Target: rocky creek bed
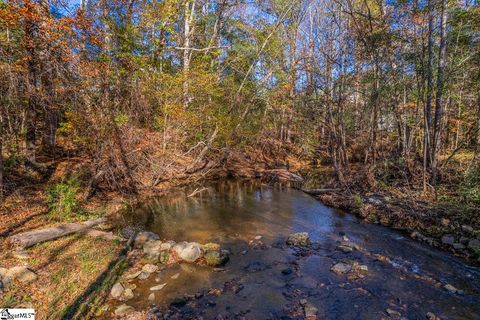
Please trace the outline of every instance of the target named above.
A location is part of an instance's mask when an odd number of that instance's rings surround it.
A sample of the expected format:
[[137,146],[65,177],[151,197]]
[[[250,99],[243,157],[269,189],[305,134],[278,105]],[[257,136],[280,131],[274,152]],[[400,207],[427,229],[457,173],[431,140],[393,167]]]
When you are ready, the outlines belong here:
[[293,189],[238,182],[223,182],[194,198],[187,198],[188,192],[175,194],[153,200],[123,216],[122,225],[128,229],[134,227],[149,231],[138,234],[134,249],[130,253],[133,263],[114,286],[100,316],[104,318],[151,319],[478,319],[480,315],[480,270],[449,254],[412,240],[393,230],[380,226],[365,223],[351,215],[328,208],[309,196]]

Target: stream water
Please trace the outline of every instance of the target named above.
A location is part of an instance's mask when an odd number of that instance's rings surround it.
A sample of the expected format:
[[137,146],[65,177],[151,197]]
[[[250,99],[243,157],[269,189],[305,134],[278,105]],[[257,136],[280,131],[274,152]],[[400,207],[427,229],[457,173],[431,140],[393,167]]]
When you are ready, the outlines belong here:
[[[172,265],[145,280],[136,280],[135,298],[127,303],[137,310],[149,310],[150,317],[162,319],[304,319],[306,306],[311,309],[315,307],[317,319],[426,319],[429,312],[443,319],[480,319],[480,270],[449,254],[414,241],[399,232],[377,225],[367,224],[347,213],[328,208],[315,199],[297,190],[281,186],[272,187],[254,183],[237,181],[225,181],[213,185],[198,195],[188,198],[189,190],[153,199],[125,215],[125,224],[157,233],[163,239],[204,243],[215,242],[231,252],[230,261],[220,270],[189,264]],[[309,232],[313,245],[308,249],[291,248],[285,245],[286,238],[293,232]],[[368,266],[368,272],[337,275],[329,269],[338,262]],[[154,305],[147,298],[151,292],[148,288],[166,282],[166,287],[156,293]],[[340,241],[358,249],[346,254],[338,248]],[[448,292],[444,287],[447,283],[463,291],[461,294]]]

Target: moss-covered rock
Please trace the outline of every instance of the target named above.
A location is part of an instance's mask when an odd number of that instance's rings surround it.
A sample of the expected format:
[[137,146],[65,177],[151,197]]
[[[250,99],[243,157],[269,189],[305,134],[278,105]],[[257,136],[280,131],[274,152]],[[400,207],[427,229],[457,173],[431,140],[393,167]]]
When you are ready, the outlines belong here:
[[216,267],[221,266],[228,262],[229,258],[229,256],[228,251],[224,250],[215,250],[209,249],[205,251],[204,257],[205,261],[208,266]]

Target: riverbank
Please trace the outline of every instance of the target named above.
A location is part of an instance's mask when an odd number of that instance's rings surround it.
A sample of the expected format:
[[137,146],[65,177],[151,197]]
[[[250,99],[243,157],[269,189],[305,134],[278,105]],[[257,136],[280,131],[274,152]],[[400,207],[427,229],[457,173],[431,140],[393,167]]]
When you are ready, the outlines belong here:
[[480,220],[479,209],[459,200],[459,196],[453,197],[451,189],[439,188],[436,192],[424,193],[423,190],[416,189],[412,186],[404,187],[373,186],[369,184],[367,174],[360,168],[354,167],[351,174],[348,188],[338,183],[332,170],[323,168],[315,170],[307,182],[306,191],[318,188],[334,191],[311,195],[326,205],[353,213],[368,223],[380,224],[403,232],[414,239],[453,253],[476,265],[480,265]]
[[[119,259],[125,247],[125,243],[114,240],[99,239],[82,234],[76,234],[40,244],[26,250],[16,250],[8,241],[10,237],[23,232],[101,217],[116,219],[124,210],[141,202],[145,199],[160,195],[185,186],[195,186],[192,195],[203,192],[203,181],[210,179],[222,179],[230,176],[243,177],[264,172],[266,180],[274,181],[278,174],[289,173],[285,170],[265,171],[265,166],[250,167],[247,174],[237,169],[241,167],[235,160],[230,165],[214,168],[210,167],[190,174],[181,173],[159,182],[154,188],[144,188],[137,195],[100,189],[85,197],[85,192],[90,182],[83,174],[88,163],[82,158],[54,159],[46,159],[36,171],[19,166],[9,177],[11,187],[0,207],[0,269],[0,280],[4,280],[4,272],[20,268],[30,276],[24,283],[20,275],[9,281],[8,288],[0,286],[0,307],[33,307],[38,311],[37,318],[42,319],[57,319],[82,307],[81,297],[99,289],[99,299],[104,298],[103,283],[106,273],[114,279],[117,275],[110,274],[113,263]],[[112,226],[107,224],[99,227],[104,231],[112,231]]]
[[[104,277],[107,272],[112,281],[122,273],[115,275],[110,274],[113,262],[117,262],[126,245],[117,241],[106,241],[80,235],[75,235],[38,245],[23,252],[13,251],[6,240],[9,236],[25,231],[69,222],[101,217],[115,216],[123,210],[144,200],[186,185],[193,186],[193,194],[201,194],[203,190],[203,179],[231,177],[253,179],[262,179],[267,182],[274,182],[282,179],[282,175],[297,179],[295,175],[290,176],[286,170],[267,170],[240,162],[225,169],[212,171],[206,176],[204,172],[184,178],[165,181],[155,191],[142,192],[139,197],[115,192],[98,192],[86,200],[78,197],[74,215],[60,215],[52,213],[51,196],[51,186],[63,185],[63,176],[69,176],[62,167],[78,172],[75,162],[59,162],[48,181],[43,180],[20,189],[6,198],[1,212],[2,226],[1,255],[2,267],[7,268],[26,266],[35,273],[35,279],[24,283],[17,281],[2,294],[0,302],[2,306],[12,306],[34,307],[41,312],[40,319],[58,318],[82,307],[81,298],[86,294],[91,295],[92,290],[99,290],[98,295],[99,299],[105,299],[110,283],[103,286]],[[459,214],[453,205],[448,211],[445,206],[430,206],[416,198],[383,192],[362,192],[357,189],[325,194],[315,197],[330,207],[340,208],[356,214],[367,222],[381,224],[405,232],[416,239],[455,253],[474,263],[478,263],[477,251],[472,248],[478,235],[478,217],[472,215]],[[310,187],[340,187],[333,183],[332,171],[321,169],[321,177],[307,177],[306,185]],[[112,226],[102,226],[108,231]],[[74,279],[67,283],[62,279]],[[67,184],[67,189],[75,186]],[[291,171],[300,170],[300,166]]]

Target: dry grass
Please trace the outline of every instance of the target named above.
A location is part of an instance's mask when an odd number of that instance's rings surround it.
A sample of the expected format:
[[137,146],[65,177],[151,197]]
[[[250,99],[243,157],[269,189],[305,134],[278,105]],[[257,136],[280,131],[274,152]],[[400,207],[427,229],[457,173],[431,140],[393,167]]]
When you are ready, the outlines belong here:
[[0,298],[0,304],[4,307],[32,307],[36,310],[38,319],[60,319],[67,310],[90,286],[118,255],[122,248],[122,244],[77,235],[38,245],[28,250],[29,258],[22,262],[12,257],[4,250],[1,259],[3,264],[9,266],[25,263],[38,274],[38,280],[31,284],[27,285],[16,283]]

